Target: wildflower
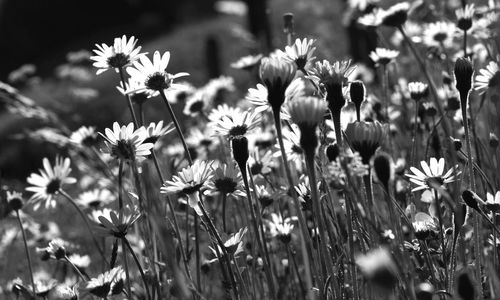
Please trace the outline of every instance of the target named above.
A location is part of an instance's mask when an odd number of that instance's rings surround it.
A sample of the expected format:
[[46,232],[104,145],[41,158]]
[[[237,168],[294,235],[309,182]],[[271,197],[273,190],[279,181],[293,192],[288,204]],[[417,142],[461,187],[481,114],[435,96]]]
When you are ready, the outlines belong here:
[[117,71],[120,69],[130,65],[145,54],[140,54],[141,47],[136,47],[137,40],[133,36],[129,39],[124,35],[120,38],[115,38],[113,46],[109,46],[105,44],[96,44],[97,49],[93,50],[96,55],[89,58],[94,61],[93,66],[98,69],[96,73],[98,75],[113,67]]
[[423,42],[428,46],[448,47],[452,46],[453,38],[456,28],[454,24],[450,22],[441,21],[433,23],[427,25],[423,33]]
[[93,208],[97,208],[101,206],[109,204],[115,200],[115,196],[107,189],[97,189],[99,188],[84,192],[76,199],[76,203],[84,207]]
[[232,116],[237,114],[241,114],[242,112],[240,108],[236,107],[231,107],[226,104],[222,104],[211,110],[210,115],[209,113],[208,118],[211,122],[215,123],[221,120],[226,117],[232,119]]
[[214,176],[207,185],[207,188],[214,194],[220,193],[226,195],[232,195],[240,197],[246,197],[242,183],[242,179],[241,174],[236,168],[232,162],[228,164],[222,164],[214,169]]
[[305,181],[294,187],[295,191],[297,192],[298,198],[301,204],[301,207],[302,211],[311,211],[312,209],[312,200],[310,188],[308,181]]
[[465,31],[469,30],[472,26],[473,22],[472,19],[474,15],[475,11],[474,4],[468,4],[464,7],[456,10],[455,12],[457,19],[457,25],[461,30]]
[[263,58],[261,62],[259,73],[261,79],[268,91],[268,101],[274,112],[279,112],[281,107],[285,100],[285,91],[295,77],[296,69],[296,65],[280,57],[270,57],[268,58]]
[[129,79],[127,83],[123,84],[121,81],[120,85],[116,87],[119,92],[124,96],[129,95],[132,102],[138,105],[142,105],[147,102],[150,98],[154,96],[154,92],[147,90],[143,90],[140,82]]
[[378,9],[374,9],[371,14],[365,15],[358,20],[359,23],[366,26],[375,26],[383,25],[391,27],[401,27],[406,21],[408,17],[408,12],[410,8],[410,4],[407,2],[403,2],[395,4],[386,10]]
[[192,95],[195,93],[196,89],[193,85],[188,82],[183,81],[181,82],[176,83],[175,88],[176,89],[168,89],[164,91],[167,99],[172,103],[182,103]]
[[[240,254],[244,252],[243,238],[247,232],[247,228],[245,227],[240,229],[237,233],[231,235],[224,243],[224,245],[225,249],[230,256],[234,256],[236,257],[240,255]],[[215,249],[214,250],[211,246],[210,248],[216,257],[217,255]],[[220,247],[218,244],[217,246],[220,251]]]
[[424,98],[428,96],[428,92],[429,92],[427,84],[420,82],[411,82],[409,83],[408,84],[408,92],[410,93],[410,97],[415,101],[419,101]]
[[160,138],[164,136],[173,131],[174,127],[173,128],[173,123],[171,122],[164,127],[163,125],[163,121],[159,121],[158,123],[151,122],[147,128],[146,129],[146,134],[147,136],[143,142],[144,143],[150,143],[154,145]]
[[149,91],[151,96],[157,96],[161,91],[176,87],[176,84],[172,82],[178,78],[190,75],[184,72],[175,74],[171,74],[166,71],[170,58],[170,52],[166,51],[162,56],[158,51],[155,51],[152,62],[147,56],[140,56],[140,62],[136,61],[134,62],[133,67],[128,67],[127,71],[131,77],[131,80],[139,83],[137,90],[129,92],[145,91]]
[[397,267],[389,251],[385,248],[382,247],[371,250],[365,254],[356,256],[355,262],[365,277],[375,285],[385,290],[391,290],[398,282],[398,275]]
[[262,208],[265,208],[271,205],[274,201],[274,199],[281,196],[278,192],[270,193],[268,188],[262,185],[257,185],[256,187],[256,191],[257,199],[262,206]]
[[433,218],[427,214],[419,212],[419,213],[415,214],[414,220],[415,218],[415,220],[412,224],[414,228],[415,233],[415,237],[420,240],[424,240],[428,239],[431,235],[437,231],[437,225]]
[[[454,181],[456,176],[460,175],[460,172],[455,172],[457,168],[458,166],[451,168],[445,173],[443,175],[445,164],[444,158],[440,158],[439,161],[436,158],[432,157],[429,164],[425,161],[421,161],[421,165],[423,172],[418,169],[414,167],[410,167],[410,169],[413,174],[405,174],[405,176],[409,177],[411,182],[415,183],[418,186],[411,190],[413,192],[421,190],[434,188],[436,184],[439,186],[443,186],[443,185]],[[457,174],[453,174],[454,172]]]
[[151,154],[151,148],[153,148],[153,143],[146,143],[147,134],[144,126],[134,131],[134,124],[130,123],[126,126],[124,125],[120,127],[118,123],[114,121],[113,126],[113,130],[106,128],[105,131],[105,135],[99,133],[105,140],[107,148],[107,152],[111,154],[114,158],[130,161],[134,160],[138,158],[140,159]]
[[[249,88],[247,93],[246,98],[251,104],[255,106],[255,111],[262,112],[273,108],[268,100],[268,92],[266,87],[261,84],[257,84],[256,89],[252,88]],[[304,94],[305,84],[302,78],[297,78],[292,81],[288,87],[285,92],[285,99],[284,103],[288,102],[303,95]],[[290,117],[284,106],[282,106],[280,112],[280,118],[287,121]]]
[[89,281],[83,286],[83,290],[87,291],[93,295],[102,298],[106,298],[110,295],[117,295],[121,293],[124,285],[124,280],[125,274],[122,267],[119,266],[112,269],[101,274],[99,274],[97,278],[93,278]]
[[262,54],[258,54],[256,55],[250,55],[239,58],[238,60],[230,64],[231,67],[237,69],[247,70],[247,71],[252,69],[259,64],[263,56]]
[[119,217],[120,214],[118,212],[111,210],[105,211],[110,214],[108,216],[102,215],[98,217],[98,222],[95,228],[96,233],[105,237],[110,236],[117,238],[122,238],[126,236],[130,227],[142,216],[137,207],[126,206],[123,210],[123,214]]
[[357,122],[349,123],[345,131],[346,136],[349,143],[353,151],[359,152],[362,159],[363,164],[369,164],[371,158],[375,153],[378,148],[384,143],[387,136],[387,128],[383,125],[377,121],[373,122],[368,122],[363,121]]
[[57,285],[49,292],[48,297],[48,299],[57,300],[77,300],[79,296],[77,285],[72,286],[72,287],[65,284],[59,284],[61,285]]
[[31,197],[29,201],[34,203],[34,210],[37,210],[40,206],[42,201],[45,201],[45,207],[47,208],[56,206],[56,202],[54,198],[59,192],[61,188],[64,184],[72,184],[76,182],[76,178],[68,177],[71,171],[69,158],[62,158],[58,156],[55,161],[55,165],[52,167],[47,157],[43,159],[43,164],[44,170],[40,169],[39,174],[33,173],[27,178],[27,182],[33,186],[26,187],[26,190],[34,193]]
[[42,260],[46,260],[50,258],[58,260],[66,258],[68,253],[66,249],[70,244],[67,242],[63,240],[59,239],[55,239],[51,241],[50,241],[47,247],[43,248],[36,248],[37,252],[41,254],[42,258]]
[[248,161],[249,168],[252,175],[261,175],[265,176],[271,173],[275,166],[274,157],[281,154],[279,151],[274,154],[271,150],[265,151],[263,155],[262,152],[255,148],[254,151],[251,151]]
[[[283,142],[286,153],[289,160],[294,162],[299,169],[302,164],[304,152],[300,145],[300,134],[297,133],[299,129],[298,130],[297,126],[292,125],[293,130],[291,129],[287,130],[283,130]],[[277,156],[281,156],[281,151],[278,151],[274,154]]]
[[291,233],[294,227],[295,226],[291,223],[292,219],[288,218],[283,219],[283,216],[273,213],[269,216],[271,216],[271,220],[266,220],[269,228],[269,232],[272,237],[276,237],[285,244],[288,244],[291,240]]
[[312,66],[312,61],[316,58],[312,55],[317,48],[312,46],[316,41],[312,39],[308,39],[304,38],[304,40],[296,39],[295,43],[291,46],[286,46],[284,55],[285,59],[289,60],[292,62],[294,62],[297,67],[297,69],[307,74],[307,70]]
[[200,115],[203,115],[205,110],[209,107],[208,98],[202,91],[199,91],[188,97],[183,111],[184,114],[192,117],[196,117]]
[[234,78],[227,76],[222,76],[215,78],[211,79],[208,83],[198,90],[203,96],[206,102],[206,106],[211,105],[216,105],[220,104],[224,102],[224,98],[223,97],[225,92],[231,92],[235,91]]
[[479,71],[479,75],[475,76],[475,90],[481,94],[485,93],[488,89],[497,89],[497,93],[500,86],[500,72],[498,63],[492,61],[484,68]]
[[22,193],[14,191],[7,191],[6,193],[7,199],[7,203],[9,208],[13,211],[16,211],[21,210],[24,204]]
[[382,48],[376,48],[374,52],[373,50],[369,55],[369,56],[375,64],[376,66],[380,65],[385,66],[394,61],[395,58],[399,55],[399,51]]
[[257,127],[260,121],[260,115],[255,111],[252,112],[249,110],[244,112],[240,112],[234,111],[234,114],[230,116],[224,116],[220,119],[212,123],[214,133],[222,136],[226,136],[231,139],[237,136],[242,136],[246,134]]
[[201,216],[201,211],[198,202],[199,200],[198,193],[206,189],[209,181],[213,176],[213,171],[211,167],[214,161],[204,161],[196,160],[192,165],[181,170],[178,175],[174,175],[170,181],[165,181],[159,192],[169,195],[176,194],[180,194],[188,197],[188,204]]
[[318,141],[316,133],[316,128],[319,123],[323,119],[327,106],[326,102],[313,97],[303,97],[289,103],[288,109],[292,119],[299,127],[301,132],[300,141],[300,145],[307,155],[308,151],[314,151],[318,145]]
[[95,130],[95,127],[89,126],[91,127],[83,126],[71,134],[69,141],[77,146],[90,147],[97,145],[97,134]]

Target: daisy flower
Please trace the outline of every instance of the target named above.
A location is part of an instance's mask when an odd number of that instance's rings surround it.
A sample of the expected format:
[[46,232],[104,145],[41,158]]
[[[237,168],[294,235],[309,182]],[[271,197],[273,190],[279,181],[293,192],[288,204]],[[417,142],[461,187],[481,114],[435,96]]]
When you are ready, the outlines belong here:
[[195,117],[202,115],[204,115],[206,110],[208,109],[210,105],[209,102],[209,98],[207,94],[206,94],[202,91],[198,91],[189,97],[188,97],[183,110],[183,113],[188,116]]
[[212,122],[217,122],[221,120],[226,117],[231,118],[232,118],[233,115],[240,114],[242,113],[241,109],[237,107],[231,107],[224,103],[211,110],[211,111],[208,116],[208,119]]
[[101,206],[109,204],[115,200],[115,196],[107,189],[96,189],[84,192],[76,199],[76,203],[84,207],[91,208],[97,208]]
[[490,88],[494,88],[498,89],[500,86],[500,77],[499,66],[497,62],[492,61],[483,69],[479,70],[479,74],[475,78],[475,90],[482,94],[486,92]]
[[96,226],[94,227],[96,234],[106,237],[111,236],[118,238],[122,238],[126,236],[129,228],[141,217],[141,213],[139,211],[137,207],[125,206],[123,210],[122,218],[120,220],[119,213],[113,210],[106,210],[105,212],[109,214],[109,216],[103,215],[98,216],[98,221]]
[[187,196],[189,205],[195,210],[198,215],[202,215],[202,213],[198,203],[199,200],[198,193],[206,189],[209,181],[213,176],[213,172],[212,167],[213,161],[206,161],[196,160],[192,165],[181,170],[178,174],[173,176],[171,180],[164,183],[159,192],[169,195],[176,194]]
[[184,72],[175,74],[171,74],[166,71],[170,58],[170,53],[168,50],[161,56],[159,51],[155,51],[152,62],[146,55],[140,57],[140,62],[136,60],[133,64],[133,67],[128,67],[127,71],[131,77],[131,80],[139,83],[137,90],[129,92],[149,91],[151,96],[155,96],[159,95],[159,92],[171,88],[176,88],[176,84],[172,82],[178,78],[190,75]]
[[39,169],[39,174],[33,173],[27,178],[27,182],[33,186],[26,187],[26,190],[34,193],[29,200],[34,203],[34,210],[38,209],[43,201],[45,201],[45,208],[54,208],[56,205],[55,196],[57,195],[64,184],[72,184],[76,182],[76,178],[68,177],[71,171],[70,164],[71,163],[69,158],[63,158],[58,156],[55,161],[55,165],[53,167],[47,158],[43,158],[43,165],[44,169]]
[[124,125],[120,127],[118,123],[114,121],[113,126],[113,130],[106,128],[105,131],[105,135],[99,133],[105,140],[107,148],[107,152],[111,154],[113,157],[129,161],[134,160],[137,158],[141,159],[151,154],[151,150],[154,146],[153,143],[149,143],[145,142],[147,135],[146,129],[144,127],[134,130],[134,124],[130,123],[126,126]]
[[89,58],[94,61],[93,66],[98,69],[96,73],[98,75],[112,68],[116,70],[130,65],[146,53],[140,53],[141,47],[136,47],[137,40],[133,36],[129,39],[124,35],[120,38],[115,38],[112,47],[105,44],[96,44],[97,49],[93,50],[96,55]]
[[314,97],[303,97],[295,101],[291,101],[287,107],[292,120],[302,129],[301,127],[316,127],[323,119],[327,109],[327,102]]
[[[442,186],[448,183],[453,182],[460,173],[454,171],[459,167],[451,168],[443,175],[445,164],[444,158],[440,158],[439,161],[435,158],[433,156],[430,160],[429,164],[425,161],[421,161],[421,165],[423,172],[416,168],[412,166],[410,169],[413,174],[405,174],[405,176],[409,177],[411,182],[415,183],[418,186],[411,190],[413,192],[421,190],[434,188],[435,185]],[[457,174],[452,174],[455,172]]]
[[[257,84],[255,88],[249,88],[247,93],[246,98],[251,104],[255,106],[255,111],[259,112],[270,111],[272,108],[268,100],[268,91],[266,87],[261,84]],[[296,98],[304,95],[305,84],[302,78],[297,78],[290,83],[285,92],[285,99],[284,103],[291,101]],[[290,117],[285,107],[281,106],[280,117],[284,120],[289,120]]]
[[316,57],[313,56],[313,54],[316,49],[313,45],[316,41],[313,39],[309,39],[305,38],[302,40],[296,39],[295,43],[291,46],[285,46],[284,58],[296,64],[298,70],[302,70],[306,74],[308,69],[312,66],[312,62]]
[[218,166],[214,170],[214,175],[212,179],[208,182],[207,187],[211,195],[221,194],[228,195],[233,195],[239,197],[245,197],[246,195],[242,182],[242,177],[240,171],[236,167],[234,163],[230,162],[229,164],[222,164]]
[[429,46],[448,47],[452,46],[453,42],[453,38],[456,31],[456,27],[454,23],[442,21],[433,23],[427,25],[423,33],[423,43]]
[[176,103],[183,102],[196,92],[196,88],[191,84],[187,82],[184,81],[176,83],[175,88],[176,89],[168,89],[164,91],[167,99],[172,103]]
[[373,50],[369,55],[369,56],[376,66],[380,65],[384,66],[394,61],[397,56],[399,55],[399,51],[382,48],[376,48],[374,52]]
[[72,133],[69,139],[70,142],[78,146],[88,147],[95,146],[97,143],[97,137],[98,135],[93,126],[88,127],[86,126],[82,126],[77,130]]
[[156,144],[157,141],[162,137],[168,134],[173,131],[174,127],[173,122],[171,122],[164,127],[163,124],[163,120],[157,123],[151,122],[146,129],[146,134],[147,136],[143,143],[149,143]]
[[125,273],[122,267],[118,266],[110,270],[98,275],[99,277],[93,278],[89,281],[85,283],[82,289],[86,291],[95,296],[102,298],[106,298],[110,295],[117,295],[121,293],[124,285],[123,280],[124,282]]
[[[225,249],[229,255],[232,255],[236,257],[240,254],[244,252],[244,246],[243,239],[245,235],[247,232],[247,228],[245,227],[240,229],[237,233],[231,235],[224,243],[224,245]],[[217,252],[211,246],[210,248],[216,257],[217,256]],[[216,246],[219,247],[219,252],[222,252],[219,245]]]
[[120,85],[116,87],[119,92],[124,96],[128,94],[129,95],[132,102],[136,104],[141,105],[148,101],[154,94],[155,93],[148,90],[144,90],[142,89],[142,85],[140,82],[132,80],[128,80],[128,82],[123,86],[123,82],[120,82]]
[[273,152],[270,150],[264,152],[264,154],[258,149],[254,149],[254,151],[251,151],[248,162],[249,167],[252,175],[261,175],[265,176],[272,172],[273,169],[276,165],[274,158]]
[[398,27],[403,25],[406,21],[408,16],[408,12],[410,8],[410,4],[407,2],[400,2],[390,7],[386,10],[380,9],[374,9],[371,14],[367,14],[358,19],[358,22],[363,25],[376,27],[382,25],[393,27]]
[[491,194],[492,193],[487,193],[486,198],[485,207],[491,211],[494,212],[499,212],[500,210],[500,191],[497,191],[495,195]]
[[331,63],[326,60],[321,61],[317,61],[314,66],[311,70],[311,75],[308,77],[315,81],[318,85],[328,93],[334,94],[337,90],[340,85],[341,88],[343,84],[347,84],[348,79],[355,70],[356,66],[351,64],[351,60],[338,61]]
[[413,100],[418,101],[426,97],[427,97],[429,91],[428,89],[428,85],[424,83],[420,82],[412,82],[408,83],[408,91],[410,94],[410,96]]
[[259,125],[261,116],[257,111],[252,111],[248,110],[244,112],[236,112],[231,116],[223,116],[220,120],[211,123],[215,135],[225,136],[230,139],[237,136],[243,136],[250,131],[254,129]]
[[379,147],[383,145],[387,137],[387,126],[377,121],[374,122],[358,121],[348,124],[345,133],[347,139],[352,150],[358,152],[361,156],[364,164],[369,164],[371,159]]
[[297,68],[295,64],[287,60],[280,56],[270,56],[272,57],[263,58],[260,67],[259,72],[260,78],[268,90],[268,96],[267,100],[274,111],[278,111],[285,100],[285,93],[287,88],[295,77]]
[[[295,162],[296,167],[300,169],[303,163],[304,156],[304,152],[300,145],[300,139],[299,128],[293,124],[292,126],[293,130],[285,129],[283,131],[283,140],[284,146],[287,156],[289,160]],[[282,156],[281,155],[281,151],[276,151],[274,155],[278,157]],[[276,146],[278,149],[280,147]]]
[[474,4],[468,4],[464,7],[456,10],[455,12],[457,20],[457,24],[460,29],[465,31],[469,30],[472,26],[472,20],[474,16],[475,12],[475,9]]
[[292,218],[286,218],[284,220],[282,216],[274,213],[270,214],[271,220],[265,220],[268,226],[269,233],[272,237],[276,237],[285,244],[288,244],[291,240],[291,233],[294,227],[292,223]]
[[414,220],[412,224],[414,228],[416,238],[420,240],[426,240],[433,232],[437,231],[438,226],[434,220],[431,216],[425,213],[420,212],[416,214],[415,215]]
[[230,64],[231,68],[246,70],[250,70],[259,64],[263,56],[262,54],[258,54],[256,55],[250,55],[239,58],[238,60]]

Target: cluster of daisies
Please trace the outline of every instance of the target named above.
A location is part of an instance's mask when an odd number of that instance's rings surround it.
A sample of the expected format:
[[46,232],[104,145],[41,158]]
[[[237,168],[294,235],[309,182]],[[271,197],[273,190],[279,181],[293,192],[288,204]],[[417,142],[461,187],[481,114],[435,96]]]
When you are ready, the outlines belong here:
[[[349,60],[320,60],[314,38],[293,39],[293,22],[286,22],[285,32],[291,44],[270,53],[246,56],[230,65],[259,79],[244,94],[237,90],[233,79],[223,75],[198,88],[184,81],[189,73],[169,73],[170,52],[143,53],[135,38],[117,37],[112,45],[98,44],[91,58],[98,75],[108,70],[116,71],[117,89],[124,97],[131,121],[127,124],[115,123],[101,131],[85,125],[73,132],[41,135],[65,150],[69,157],[43,158],[43,168],[28,177],[26,191],[29,197],[9,188],[1,196],[6,210],[2,216],[17,219],[17,226],[2,239],[8,241],[20,231],[24,245],[26,271],[3,285],[2,294],[29,299],[134,299],[201,298],[268,299],[287,298],[356,299],[393,298],[430,299],[437,294],[470,299],[500,296],[494,283],[498,275],[500,189],[498,141],[499,85],[499,62],[495,50],[497,9],[493,0],[487,7],[470,4],[427,16],[424,23],[416,13],[429,3],[399,3],[385,10],[373,1],[347,1],[352,16],[356,17],[357,26],[393,37],[383,39],[385,46],[370,53],[373,70],[358,66]],[[55,223],[43,230],[30,214],[43,208],[49,215],[68,203],[71,207],[71,227],[81,225],[78,239],[61,232]],[[151,101],[164,102],[163,121],[147,123],[144,108]],[[183,106],[182,115],[175,115],[176,106]]]

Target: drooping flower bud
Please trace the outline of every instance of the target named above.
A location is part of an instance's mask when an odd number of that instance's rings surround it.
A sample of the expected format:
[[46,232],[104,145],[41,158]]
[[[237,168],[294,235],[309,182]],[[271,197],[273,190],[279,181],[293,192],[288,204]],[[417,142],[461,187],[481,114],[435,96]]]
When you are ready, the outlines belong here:
[[350,95],[351,101],[355,104],[357,116],[357,120],[361,122],[360,117],[361,105],[364,100],[365,100],[365,96],[366,90],[365,92],[365,87],[362,81],[357,80],[350,83]]
[[394,176],[394,170],[392,158],[388,154],[384,153],[380,153],[374,158],[373,163],[373,167],[377,178],[382,184],[387,191],[389,191],[389,183],[393,180]]
[[248,143],[247,137],[241,135],[240,136],[236,136],[231,140],[233,156],[239,167],[243,169],[242,170],[243,173],[246,168],[246,164],[248,160],[249,156]]

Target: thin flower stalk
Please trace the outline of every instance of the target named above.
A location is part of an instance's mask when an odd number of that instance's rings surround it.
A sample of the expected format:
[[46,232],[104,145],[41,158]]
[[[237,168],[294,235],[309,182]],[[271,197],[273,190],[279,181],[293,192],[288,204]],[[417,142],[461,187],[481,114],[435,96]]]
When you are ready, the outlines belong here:
[[444,231],[443,229],[444,225],[442,213],[440,205],[438,202],[439,197],[438,192],[436,189],[432,189],[434,190],[434,196],[435,202],[434,204],[437,212],[439,224],[439,233],[442,251],[442,257],[444,266],[445,276],[445,290],[449,290],[450,287],[446,286],[449,281],[448,264],[446,253],[446,249]]
[[[133,107],[132,101],[129,93],[124,93],[127,101],[128,107],[130,111],[135,127],[135,128],[139,128],[142,124],[139,124],[137,119],[135,111]],[[126,87],[126,81],[125,79],[123,67],[119,67],[118,69],[122,86],[125,87]]]
[[125,241],[123,238],[121,241],[122,251],[122,255],[123,263],[125,271],[126,277],[127,297],[129,300],[133,299],[132,296],[131,286],[129,270],[127,258],[126,252],[127,254]]
[[190,153],[185,139],[178,121],[168,100],[163,90],[160,90],[160,94],[169,112],[171,118],[174,123],[177,132],[183,146],[185,152],[185,156],[189,163],[189,165],[193,165],[193,161]]
[[65,255],[64,258],[65,261],[70,264],[73,269],[83,281],[89,281],[90,279],[90,278],[86,273],[84,277],[84,275],[74,263]]
[[109,261],[107,261],[103,251],[100,246],[98,241],[89,223],[88,219],[85,215],[81,209],[75,202],[71,196],[63,190],[61,188],[59,191],[72,205],[77,211],[83,220],[87,228],[87,229],[91,236],[93,240],[94,244],[96,248],[99,252],[101,254],[102,258],[107,265]]
[[[280,110],[275,111],[273,110],[274,121],[279,145],[282,158],[283,164],[287,178],[292,198],[294,203],[294,208],[299,220],[301,249],[302,257],[306,266],[306,278],[307,290],[310,291],[312,290],[311,261],[312,253],[309,233],[307,232],[307,228],[305,220],[300,208],[300,205],[294,186],[293,178],[291,172],[288,162],[286,151],[284,146],[281,122],[280,114]],[[306,237],[308,238],[306,243]]]
[[345,204],[347,221],[348,233],[348,244],[349,260],[351,278],[351,282],[353,286],[353,300],[359,300],[359,292],[357,278],[357,269],[355,264],[354,249],[354,238],[353,225],[352,227],[353,220],[352,216],[351,207],[349,203],[347,203],[348,199],[347,198]]
[[[143,281],[144,287],[146,294],[148,300],[152,299],[151,298],[147,283],[147,278],[146,280],[145,274],[138,259],[129,242],[126,237],[122,237],[122,242],[126,245],[136,264],[138,269],[139,269],[140,274]],[[122,250],[125,252],[125,249]]]
[[34,279],[34,275],[32,265],[31,259],[28,247],[26,238],[26,234],[20,217],[19,210],[16,210],[16,217],[22,233],[23,242],[26,254],[28,265],[30,275],[30,279],[32,288],[33,295],[36,299],[36,288]]

